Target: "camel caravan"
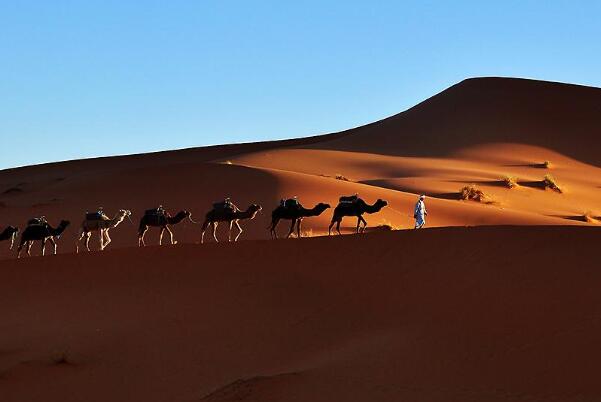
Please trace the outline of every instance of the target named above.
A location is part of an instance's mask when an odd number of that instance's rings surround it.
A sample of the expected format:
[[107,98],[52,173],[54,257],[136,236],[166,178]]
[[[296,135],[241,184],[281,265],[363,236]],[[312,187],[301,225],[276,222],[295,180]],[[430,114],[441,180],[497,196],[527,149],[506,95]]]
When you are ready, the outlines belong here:
[[[217,235],[217,228],[220,223],[225,223],[229,228],[227,242],[238,241],[243,232],[240,222],[253,220],[263,208],[257,204],[251,204],[243,211],[227,197],[224,201],[214,203],[209,211],[205,214],[205,219],[201,226],[200,244],[204,243],[206,230],[210,229],[211,236],[215,242],[219,242]],[[86,212],[75,240],[75,252],[78,253],[82,240],[86,250],[90,251],[90,241],[93,233],[97,233],[99,241],[99,251],[105,250],[111,242],[110,231],[116,230],[126,219],[133,224],[131,211],[127,209],[119,209],[111,219],[101,207],[93,213]],[[288,199],[282,199],[271,215],[271,222],[268,229],[272,238],[277,239],[277,226],[281,220],[290,221],[290,227],[285,238],[289,238],[294,232],[298,238],[302,237],[301,228],[304,219],[319,216],[332,206],[326,203],[319,203],[311,208],[305,208],[296,197]],[[169,232],[170,245],[177,244],[172,227],[186,220],[196,224],[189,211],[183,210],[172,215],[161,206],[145,210],[140,219],[137,232],[139,247],[146,246],[145,235],[150,228],[159,228],[159,245],[162,245],[164,232]],[[22,250],[25,246],[27,255],[31,256],[31,249],[35,241],[39,241],[41,246],[41,255],[45,255],[46,244],[50,242],[53,247],[53,254],[57,253],[57,242],[71,222],[63,220],[54,228],[44,216],[28,221],[21,235],[17,250],[17,258],[20,258]],[[332,234],[334,226],[336,233],[341,234],[340,226],[344,217],[357,217],[356,233],[366,232],[367,223],[362,215],[377,213],[388,204],[380,198],[371,205],[356,195],[340,197],[328,228],[328,235]],[[11,251],[20,232],[17,227],[7,226],[0,234],[0,241],[9,240]],[[233,236],[234,226],[238,233]]]

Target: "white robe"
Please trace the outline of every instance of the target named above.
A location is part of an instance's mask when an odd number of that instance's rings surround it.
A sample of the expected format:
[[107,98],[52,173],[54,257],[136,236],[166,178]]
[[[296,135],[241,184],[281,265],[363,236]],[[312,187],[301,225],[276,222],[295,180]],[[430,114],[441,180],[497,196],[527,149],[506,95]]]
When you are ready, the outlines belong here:
[[425,204],[423,200],[419,200],[416,204],[414,213],[415,219],[415,227],[420,227],[424,225],[425,225],[425,215],[427,215]]

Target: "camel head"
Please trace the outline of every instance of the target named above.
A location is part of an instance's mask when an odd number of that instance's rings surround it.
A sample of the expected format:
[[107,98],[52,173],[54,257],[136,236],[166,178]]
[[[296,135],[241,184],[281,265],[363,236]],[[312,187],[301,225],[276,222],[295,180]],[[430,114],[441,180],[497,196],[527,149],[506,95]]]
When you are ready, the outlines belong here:
[[375,202],[374,206],[380,209],[388,205],[387,201],[380,199],[379,199]]
[[120,209],[117,214],[119,218],[123,218],[132,216],[131,215],[131,211],[130,210]]
[[331,208],[332,207],[328,204],[326,203],[318,203],[314,208],[314,210],[319,212],[320,213],[321,213],[327,209]]
[[252,212],[252,213],[261,211],[262,209],[263,208],[259,205],[257,204],[253,204],[248,207],[248,211]]
[[56,239],[60,239],[61,235],[70,224],[70,221],[66,220],[61,220],[61,221],[58,227],[54,230],[55,234],[54,235],[58,238]]

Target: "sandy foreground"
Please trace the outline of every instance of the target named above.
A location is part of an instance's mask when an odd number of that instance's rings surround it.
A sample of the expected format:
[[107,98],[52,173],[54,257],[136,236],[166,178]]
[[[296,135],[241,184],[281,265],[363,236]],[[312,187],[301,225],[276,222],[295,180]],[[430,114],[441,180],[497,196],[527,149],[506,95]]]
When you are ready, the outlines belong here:
[[399,400],[428,401],[507,401],[511,400],[594,401],[601,397],[598,373],[601,368],[601,296],[597,252],[601,231],[594,228],[529,226],[514,227],[447,228],[297,240],[257,240],[225,245],[160,247],[120,249],[86,255],[72,255],[4,261],[0,273],[1,314],[0,385],[3,401],[24,400],[96,401],[117,400],[180,401],[376,401]]
[[[0,231],[7,225],[23,226],[26,219],[44,214],[54,226],[63,218],[72,222],[59,241],[59,255],[41,258],[38,243],[33,248],[34,257],[17,260],[5,241],[0,244],[0,401],[154,400],[159,401],[601,401],[599,381],[601,312],[597,245],[601,239],[601,161],[598,138],[601,127],[601,89],[517,79],[486,78],[466,80],[398,115],[344,132],[294,140],[218,146],[139,155],[62,162],[0,171]],[[143,211],[161,204],[174,214],[185,209],[200,223],[213,202],[229,196],[242,209],[255,202],[264,207],[254,220],[242,222],[241,242],[198,245],[201,225],[185,221],[173,227],[179,245],[158,247],[158,229],[149,230],[146,249],[137,248],[137,225]],[[339,196],[355,193],[371,203],[384,198],[390,205],[367,218],[369,233],[323,238]],[[333,207],[319,216],[305,219],[302,239],[268,241],[271,212],[281,198],[297,195],[306,208],[324,201]],[[101,206],[112,216],[120,208],[132,210],[132,219],[111,230],[112,245],[99,253],[97,234],[92,239],[93,252],[75,255],[75,239],[84,214]],[[412,231],[412,209],[419,194],[427,194],[428,230]],[[460,200],[460,189],[473,183],[486,194],[485,202]],[[551,175],[562,192],[543,187],[542,179]],[[345,218],[343,232],[352,233],[357,220]],[[518,183],[513,189],[503,185],[506,176]],[[290,223],[282,222],[278,232],[284,236]],[[228,236],[222,224],[217,235],[224,241]]]

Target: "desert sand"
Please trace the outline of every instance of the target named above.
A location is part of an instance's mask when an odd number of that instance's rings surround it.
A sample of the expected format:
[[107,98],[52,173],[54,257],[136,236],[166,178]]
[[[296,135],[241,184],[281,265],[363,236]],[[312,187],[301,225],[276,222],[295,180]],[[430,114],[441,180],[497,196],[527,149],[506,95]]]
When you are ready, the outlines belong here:
[[[0,343],[0,394],[3,400],[83,400],[332,401],[413,400],[417,401],[594,400],[601,398],[598,380],[599,297],[596,246],[601,238],[597,219],[601,214],[601,159],[597,149],[601,118],[601,89],[520,79],[483,78],[466,80],[401,113],[378,122],[339,133],[292,140],[198,148],[157,153],[60,162],[0,171],[0,226],[22,226],[32,216],[45,215],[54,226],[63,218],[72,222],[59,241],[59,256],[16,259],[6,242],[0,242],[0,292],[3,296]],[[143,211],[161,204],[173,213],[186,209],[200,223],[213,202],[228,196],[242,209],[255,202],[264,208],[254,221],[240,223],[244,229],[240,242],[198,245],[200,226],[186,221],[173,227],[178,245],[137,249],[137,224]],[[323,237],[339,196],[355,193],[372,203],[381,197],[390,204],[379,213],[365,216],[370,234]],[[268,240],[270,213],[281,197],[297,196],[306,208],[325,201],[333,208],[302,223],[306,239]],[[134,214],[111,232],[112,244],[104,251],[74,255],[76,233],[85,213],[101,206],[111,215],[123,207]],[[428,230],[412,231],[412,209],[419,194],[427,194]],[[460,199],[460,189],[473,183],[486,194],[485,203]],[[545,188],[541,180],[551,174],[562,191]],[[150,229],[146,244],[158,244],[158,230]],[[345,218],[344,233],[351,234],[357,221]],[[511,176],[518,186],[506,188],[503,178]],[[223,241],[228,237],[222,224],[217,234]],[[283,236],[290,225],[283,221],[278,230]],[[91,244],[98,249],[97,234]]]

